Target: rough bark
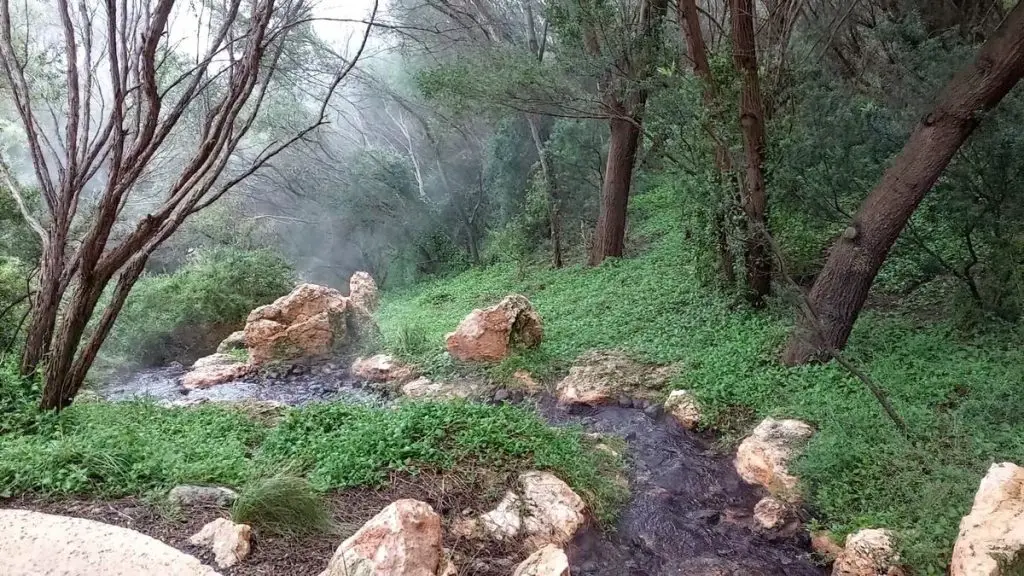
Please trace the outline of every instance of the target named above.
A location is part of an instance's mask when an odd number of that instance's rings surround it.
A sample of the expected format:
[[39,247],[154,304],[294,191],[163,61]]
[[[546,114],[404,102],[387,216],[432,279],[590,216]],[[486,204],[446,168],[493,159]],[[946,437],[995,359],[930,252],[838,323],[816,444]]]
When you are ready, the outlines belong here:
[[803,315],[791,337],[782,361],[791,365],[807,362],[822,353],[843,348],[866,299],[876,274],[916,208],[987,111],[994,107],[1019,81],[1024,73],[1024,3],[1019,3],[999,28],[981,48],[975,60],[961,69],[942,91],[932,111],[919,122],[901,152],[858,210],[848,228],[832,247],[827,262],[813,285],[809,297],[810,307],[818,319],[819,330]]
[[764,151],[764,120],[756,53],[753,20],[753,0],[732,0],[731,7],[734,63],[742,79],[740,110],[740,126],[743,134],[746,165],[743,185],[742,206],[747,222],[744,255],[747,281],[750,300],[753,307],[762,307],[771,287],[772,264],[767,234],[767,196],[763,173]]
[[598,265],[607,257],[619,257],[623,255],[628,202],[630,192],[633,168],[635,164],[640,138],[640,128],[632,118],[612,118],[610,122],[610,137],[604,179],[602,187],[602,198],[598,221],[591,256],[591,265]]
[[713,227],[718,258],[719,271],[727,286],[735,285],[735,265],[733,255],[729,246],[727,228],[727,207],[734,197],[735,181],[728,149],[715,124],[721,122],[724,108],[720,102],[717,86],[711,70],[707,54],[706,44],[701,26],[696,0],[677,0],[677,17],[695,76],[702,82],[702,98],[708,115],[704,127],[710,139],[714,151],[717,183],[726,195],[714,210]]

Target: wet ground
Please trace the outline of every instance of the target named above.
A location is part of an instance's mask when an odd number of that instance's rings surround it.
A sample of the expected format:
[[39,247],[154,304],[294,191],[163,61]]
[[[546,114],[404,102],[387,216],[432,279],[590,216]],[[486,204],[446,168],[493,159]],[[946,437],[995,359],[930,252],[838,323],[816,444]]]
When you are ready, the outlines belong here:
[[[541,402],[540,412],[553,424],[579,423],[589,432],[618,436],[626,440],[631,497],[614,531],[602,531],[592,527],[582,533],[568,546],[574,576],[820,576],[826,570],[813,562],[806,533],[794,524],[780,531],[765,532],[754,527],[751,510],[763,494],[740,480],[729,457],[712,451],[706,439],[683,429],[671,419],[653,410],[612,406],[565,411],[549,400]],[[165,403],[178,405],[209,401],[269,400],[295,405],[320,401],[339,401],[384,404],[388,400],[351,379],[344,368],[327,365],[299,373],[281,374],[273,378],[256,377],[192,392],[183,391],[177,382],[184,372],[180,367],[148,370],[94,389],[102,397],[113,401],[146,396]],[[473,574],[509,574],[508,562],[493,570],[469,570]]]

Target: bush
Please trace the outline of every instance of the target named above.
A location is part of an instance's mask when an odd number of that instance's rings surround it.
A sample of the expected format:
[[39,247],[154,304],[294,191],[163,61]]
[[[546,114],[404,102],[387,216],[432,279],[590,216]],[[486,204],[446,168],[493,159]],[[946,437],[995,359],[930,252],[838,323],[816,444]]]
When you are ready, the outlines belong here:
[[249,524],[268,533],[289,536],[299,536],[329,531],[332,526],[331,518],[323,497],[313,489],[312,485],[304,478],[281,475],[259,480],[244,488],[231,507],[231,517],[234,522]]
[[211,351],[223,337],[240,327],[251,310],[274,300],[290,291],[294,283],[293,271],[279,255],[268,251],[243,251],[232,249],[218,249],[199,254],[172,274],[144,276],[135,286],[104,347],[107,362],[117,364],[153,365],[175,360],[188,361]]

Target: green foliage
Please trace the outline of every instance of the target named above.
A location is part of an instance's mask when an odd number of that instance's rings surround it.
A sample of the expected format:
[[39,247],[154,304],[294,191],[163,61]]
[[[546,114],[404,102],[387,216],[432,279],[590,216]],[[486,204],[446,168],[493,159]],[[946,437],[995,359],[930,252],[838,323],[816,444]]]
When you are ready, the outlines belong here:
[[177,348],[194,346],[204,338],[210,329],[218,326],[239,327],[252,309],[286,294],[293,286],[292,269],[277,254],[267,251],[244,251],[232,249],[218,249],[200,253],[174,273],[144,276],[135,286],[104,347],[108,362],[119,363],[149,364],[172,360]]
[[231,517],[234,522],[248,524],[268,533],[293,537],[325,532],[332,528],[332,521],[323,496],[314,489],[307,479],[293,476],[279,475],[257,480],[243,488],[231,508]]
[[0,435],[30,431],[47,415],[39,413],[36,408],[42,388],[38,380],[34,378],[25,378],[20,375],[14,359],[8,358],[0,358]]
[[282,470],[308,478],[314,488],[321,491],[358,486],[379,486],[395,471],[449,470],[462,465],[512,471],[534,468],[552,470],[577,490],[603,519],[612,518],[623,495],[610,473],[621,464],[605,453],[588,446],[579,430],[550,428],[534,413],[523,408],[464,404],[407,403],[395,409],[323,404],[288,411],[280,424],[271,429],[228,407],[212,406],[184,409],[171,409],[140,403],[76,403],[58,415],[51,415],[32,430],[0,436],[0,495],[30,492],[55,495],[90,494],[113,497],[167,489],[178,484],[216,484],[246,487],[233,514],[265,523],[272,529],[295,530],[291,516],[314,509],[313,497],[303,482],[273,476]]
[[991,329],[983,335],[967,337],[947,320],[924,320],[913,307],[898,315],[867,311],[857,325],[847,353],[886,389],[913,432],[912,440],[904,440],[887,420],[868,390],[837,365],[784,368],[776,361],[794,316],[787,307],[756,313],[736,307],[732,297],[709,289],[701,282],[694,251],[703,249],[685,238],[693,214],[679,207],[679,187],[663,185],[632,199],[630,233],[652,239],[647,251],[633,258],[611,261],[595,269],[533,270],[521,278],[513,265],[499,264],[402,292],[387,294],[378,316],[385,338],[404,323],[415,323],[436,346],[411,358],[442,373],[449,368],[437,360],[443,337],[471,308],[490,305],[511,291],[529,296],[545,321],[545,339],[539,349],[508,359],[495,373],[526,366],[541,377],[566,368],[579,353],[596,348],[622,348],[641,358],[661,362],[679,362],[685,369],[672,385],[694,391],[706,407],[711,424],[730,433],[744,434],[761,416],[795,417],[807,420],[820,430],[797,465],[817,521],[841,535],[863,527],[886,526],[900,533],[904,557],[923,574],[943,574],[961,516],[967,512],[979,480],[992,461],[1024,461],[1024,398],[1018,392],[1024,376],[1024,334],[1018,329]]
[[27,311],[28,303],[26,297],[29,286],[26,267],[20,260],[4,258],[0,251],[0,360],[6,351],[15,351],[20,334],[18,330],[22,319]]

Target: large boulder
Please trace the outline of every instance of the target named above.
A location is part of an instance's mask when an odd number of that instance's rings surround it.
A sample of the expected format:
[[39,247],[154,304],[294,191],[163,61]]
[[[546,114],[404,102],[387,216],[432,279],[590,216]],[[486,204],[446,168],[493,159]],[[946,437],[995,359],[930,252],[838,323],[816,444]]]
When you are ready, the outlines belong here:
[[466,380],[462,381],[446,381],[434,382],[425,377],[420,377],[403,385],[401,389],[403,395],[410,398],[426,400],[446,400],[465,399],[479,395],[482,391],[482,387],[474,382]]
[[453,357],[463,361],[498,362],[509,356],[514,348],[519,347],[530,348],[539,345],[543,337],[542,320],[527,298],[521,295],[515,294],[505,297],[500,303],[485,309],[476,309],[466,316],[454,331],[446,336],[446,348]]
[[898,566],[899,557],[896,551],[893,535],[889,531],[880,529],[864,529],[848,536],[845,545],[833,565],[832,576],[895,576],[903,573]]
[[217,353],[206,357],[201,358],[194,363],[189,372],[184,375],[181,382],[182,386],[189,390],[202,389],[238,379],[243,377],[253,370],[248,363],[238,361],[235,357],[224,353]]
[[569,561],[563,549],[553,545],[546,545],[532,554],[517,567],[512,576],[569,576]]
[[353,342],[356,336],[350,320],[356,314],[349,299],[336,290],[328,287],[311,284],[301,284],[289,294],[268,305],[257,308],[250,313],[245,328],[245,339],[250,352],[250,363],[260,365],[275,361],[289,361],[330,356]]
[[443,561],[441,519],[427,503],[404,498],[395,502],[386,507],[340,545],[322,576],[438,576],[446,567]]
[[390,355],[386,354],[377,354],[367,358],[357,358],[350,368],[350,372],[353,377],[366,382],[380,383],[393,382],[405,382],[416,378],[417,372],[415,368],[400,362]]
[[0,572],[5,576],[35,576],[46,574],[76,576],[107,575],[218,576],[218,573],[195,558],[141,533],[91,520],[51,515],[25,510],[0,510]]
[[814,432],[810,426],[798,420],[776,420],[768,418],[761,422],[748,437],[744,439],[738,448],[735,461],[736,470],[743,479],[752,484],[763,486],[778,498],[792,502],[799,500],[798,479],[789,472],[788,466],[802,450]]
[[621,397],[652,399],[659,394],[658,390],[664,387],[675,373],[675,368],[668,366],[659,366],[637,362],[621,351],[611,350],[598,350],[588,352],[579,357],[570,369],[569,374],[556,385],[556,394],[560,403],[565,404],[599,405],[614,403]]
[[522,539],[529,549],[538,549],[548,544],[563,545],[569,542],[586,521],[586,504],[567,484],[549,472],[532,471],[519,475],[519,491],[509,491],[495,509],[483,514],[478,518],[463,520],[453,525],[453,532],[460,536],[470,538],[490,538],[495,540],[506,541]]
[[1005,565],[1013,559],[1020,564],[1016,569],[1024,568],[1024,559],[1021,555],[1024,548],[1024,469],[1012,463],[999,463],[991,466],[980,484],[969,514],[962,519],[958,536],[953,551],[951,565],[951,576],[1000,576],[1019,573],[1007,570]]
[[191,537],[189,541],[193,545],[208,548],[214,553],[216,565],[221,568],[229,568],[246,559],[249,555],[252,529],[248,524],[237,524],[225,518],[218,518],[205,525],[199,532]]
[[377,309],[379,302],[379,290],[376,283],[371,275],[366,272],[359,271],[354,273],[349,282],[350,290],[350,298],[353,303],[371,312]]

